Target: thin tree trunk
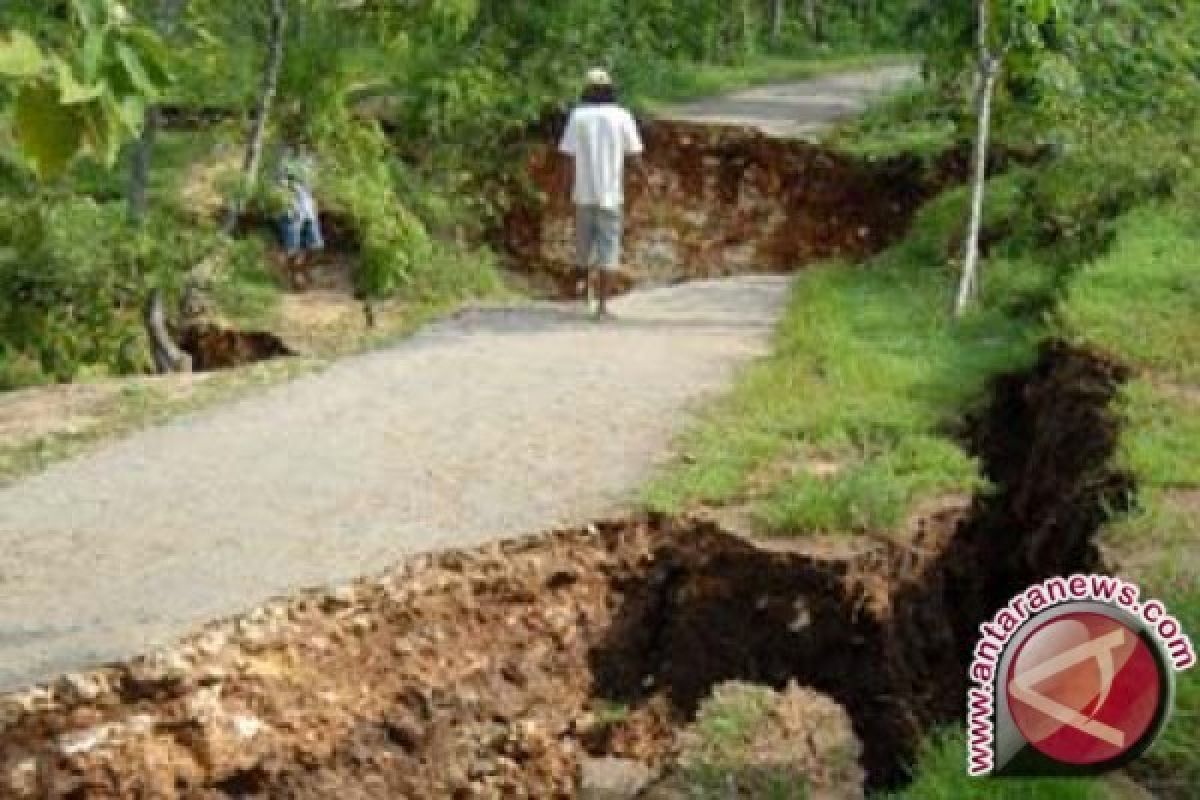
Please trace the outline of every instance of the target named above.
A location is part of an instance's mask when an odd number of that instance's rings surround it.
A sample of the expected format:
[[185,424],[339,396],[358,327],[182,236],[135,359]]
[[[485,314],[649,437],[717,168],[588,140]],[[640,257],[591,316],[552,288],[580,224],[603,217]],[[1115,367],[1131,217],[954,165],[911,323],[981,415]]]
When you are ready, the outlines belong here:
[[[132,226],[140,227],[144,220],[148,205],[147,192],[154,148],[161,121],[161,114],[156,106],[152,105],[146,109],[143,130],[135,147],[132,159],[128,197],[128,218]],[[143,322],[150,348],[155,369],[159,373],[186,372],[191,370],[191,357],[180,349],[172,338],[167,326],[161,289],[154,288],[146,299],[143,311]],[[164,38],[172,34],[186,0],[160,0],[156,24]]]
[[272,0],[271,20],[268,44],[269,54],[247,144],[243,163],[241,187],[230,202],[223,228],[226,234],[232,234],[236,228],[245,198],[252,192],[257,180],[262,154],[268,120],[278,85],[279,77],[283,61],[287,13],[285,0]]
[[132,156],[127,208],[128,217],[131,224],[137,227],[142,224],[147,210],[147,190],[154,146],[156,141],[161,116],[157,108],[153,106],[146,109],[142,132],[137,142]]
[[145,303],[143,310],[143,323],[150,341],[151,353],[156,371],[161,374],[181,372],[191,372],[193,359],[176,344],[169,331],[166,321],[162,292],[157,288],[152,290]]
[[[156,105],[151,105],[146,110],[142,132],[136,145],[131,162],[130,182],[127,201],[129,221],[136,227],[141,225],[147,209],[147,190],[154,146],[161,123],[161,115]],[[165,38],[172,34],[185,4],[187,0],[160,0],[157,12],[156,27]]]
[[823,37],[819,9],[818,0],[805,0],[805,4],[804,8],[805,12],[806,22],[812,37],[815,41],[820,41]]
[[979,0],[978,6],[979,12],[978,36],[979,44],[979,71],[976,102],[977,126],[973,158],[972,183],[972,198],[968,231],[964,247],[963,267],[955,305],[955,314],[961,317],[966,311],[977,291],[979,279],[980,241],[984,210],[993,97],[1000,68],[1000,59],[991,51],[988,41],[988,0]]
[[772,0],[771,13],[771,21],[770,40],[773,47],[777,47],[782,37],[786,10],[786,0]]

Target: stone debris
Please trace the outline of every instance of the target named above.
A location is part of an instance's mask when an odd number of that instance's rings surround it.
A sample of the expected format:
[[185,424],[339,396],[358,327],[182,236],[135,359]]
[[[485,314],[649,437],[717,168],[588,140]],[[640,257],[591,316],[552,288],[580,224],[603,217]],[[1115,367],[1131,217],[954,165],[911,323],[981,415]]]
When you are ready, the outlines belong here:
[[630,800],[637,797],[650,784],[654,777],[654,772],[645,765],[633,760],[607,756],[599,758],[585,758],[581,765],[580,791],[579,796],[582,800]]
[[[782,742],[753,755],[766,766],[791,758],[812,786],[862,786],[862,763],[887,768],[913,747],[921,728],[952,713],[920,702],[899,712],[895,704],[916,683],[928,690],[928,675],[954,671],[924,660],[910,666],[901,645],[911,633],[872,615],[889,608],[888,546],[840,560],[761,548],[701,520],[650,515],[406,561],[384,577],[331,591],[309,591],[209,626],[177,645],[121,665],[65,675],[48,686],[0,697],[5,728],[0,733],[0,798],[193,798],[260,797],[517,798],[634,797],[675,764],[687,724],[711,689],[732,676],[767,684],[794,675],[821,685],[841,682],[838,697],[858,697],[866,680],[872,685],[854,712],[874,736],[863,750],[850,733],[847,713],[826,697],[791,687],[779,697],[773,730]],[[846,665],[883,662],[892,661],[865,676]],[[929,619],[949,617],[935,607]]]

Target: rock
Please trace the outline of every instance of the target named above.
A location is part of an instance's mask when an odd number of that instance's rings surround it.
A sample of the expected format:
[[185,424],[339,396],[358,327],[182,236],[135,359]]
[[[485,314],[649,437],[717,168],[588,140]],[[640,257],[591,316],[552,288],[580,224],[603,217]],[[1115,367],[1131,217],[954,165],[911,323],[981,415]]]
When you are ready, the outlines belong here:
[[88,752],[108,742],[121,726],[109,724],[99,726],[85,730],[68,733],[59,736],[57,742],[58,748],[63,755],[72,756]]
[[251,739],[264,729],[265,725],[262,720],[255,716],[247,714],[240,714],[232,716],[231,721],[235,734],[242,739]]
[[60,701],[67,705],[76,705],[93,701],[107,690],[106,680],[100,675],[92,675],[81,673],[67,673],[59,678],[55,685],[55,692]]
[[585,758],[581,764],[579,793],[580,800],[625,800],[637,797],[653,780],[654,774],[650,768],[634,760],[609,757],[601,758]]
[[198,653],[204,656],[211,657],[215,656],[223,650],[227,645],[229,636],[227,632],[220,630],[209,630],[199,635],[192,643],[193,649]]
[[134,714],[127,720],[125,725],[130,734],[135,735],[144,735],[152,733],[155,729],[159,720],[154,714]]
[[33,798],[38,791],[38,768],[37,761],[32,758],[27,758],[15,764],[9,771],[7,778],[8,788],[17,798]]

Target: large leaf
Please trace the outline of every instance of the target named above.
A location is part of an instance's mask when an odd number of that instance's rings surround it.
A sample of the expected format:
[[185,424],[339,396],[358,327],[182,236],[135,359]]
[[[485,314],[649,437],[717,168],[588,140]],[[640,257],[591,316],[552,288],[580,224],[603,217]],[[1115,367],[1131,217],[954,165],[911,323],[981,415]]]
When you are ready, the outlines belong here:
[[19,145],[41,176],[52,177],[61,173],[81,149],[83,138],[82,118],[76,107],[62,105],[57,87],[45,81],[35,81],[22,87],[17,97],[13,118],[14,132]]
[[29,77],[37,75],[45,67],[45,59],[37,43],[27,34],[19,30],[14,30],[0,40],[0,75],[12,77]]

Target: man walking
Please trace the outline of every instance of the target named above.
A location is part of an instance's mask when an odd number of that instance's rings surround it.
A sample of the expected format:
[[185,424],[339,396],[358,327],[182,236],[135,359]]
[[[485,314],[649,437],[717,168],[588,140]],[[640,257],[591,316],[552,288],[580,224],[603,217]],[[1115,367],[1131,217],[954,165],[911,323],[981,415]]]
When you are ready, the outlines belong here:
[[640,155],[644,149],[632,114],[616,103],[616,93],[610,75],[600,68],[588,72],[581,104],[570,114],[559,150],[574,160],[574,180],[573,201],[576,207],[577,266],[585,275],[586,285],[594,285],[598,300],[597,317],[609,317],[607,302],[612,288],[612,275],[619,267],[623,223],[624,167],[627,158]]

